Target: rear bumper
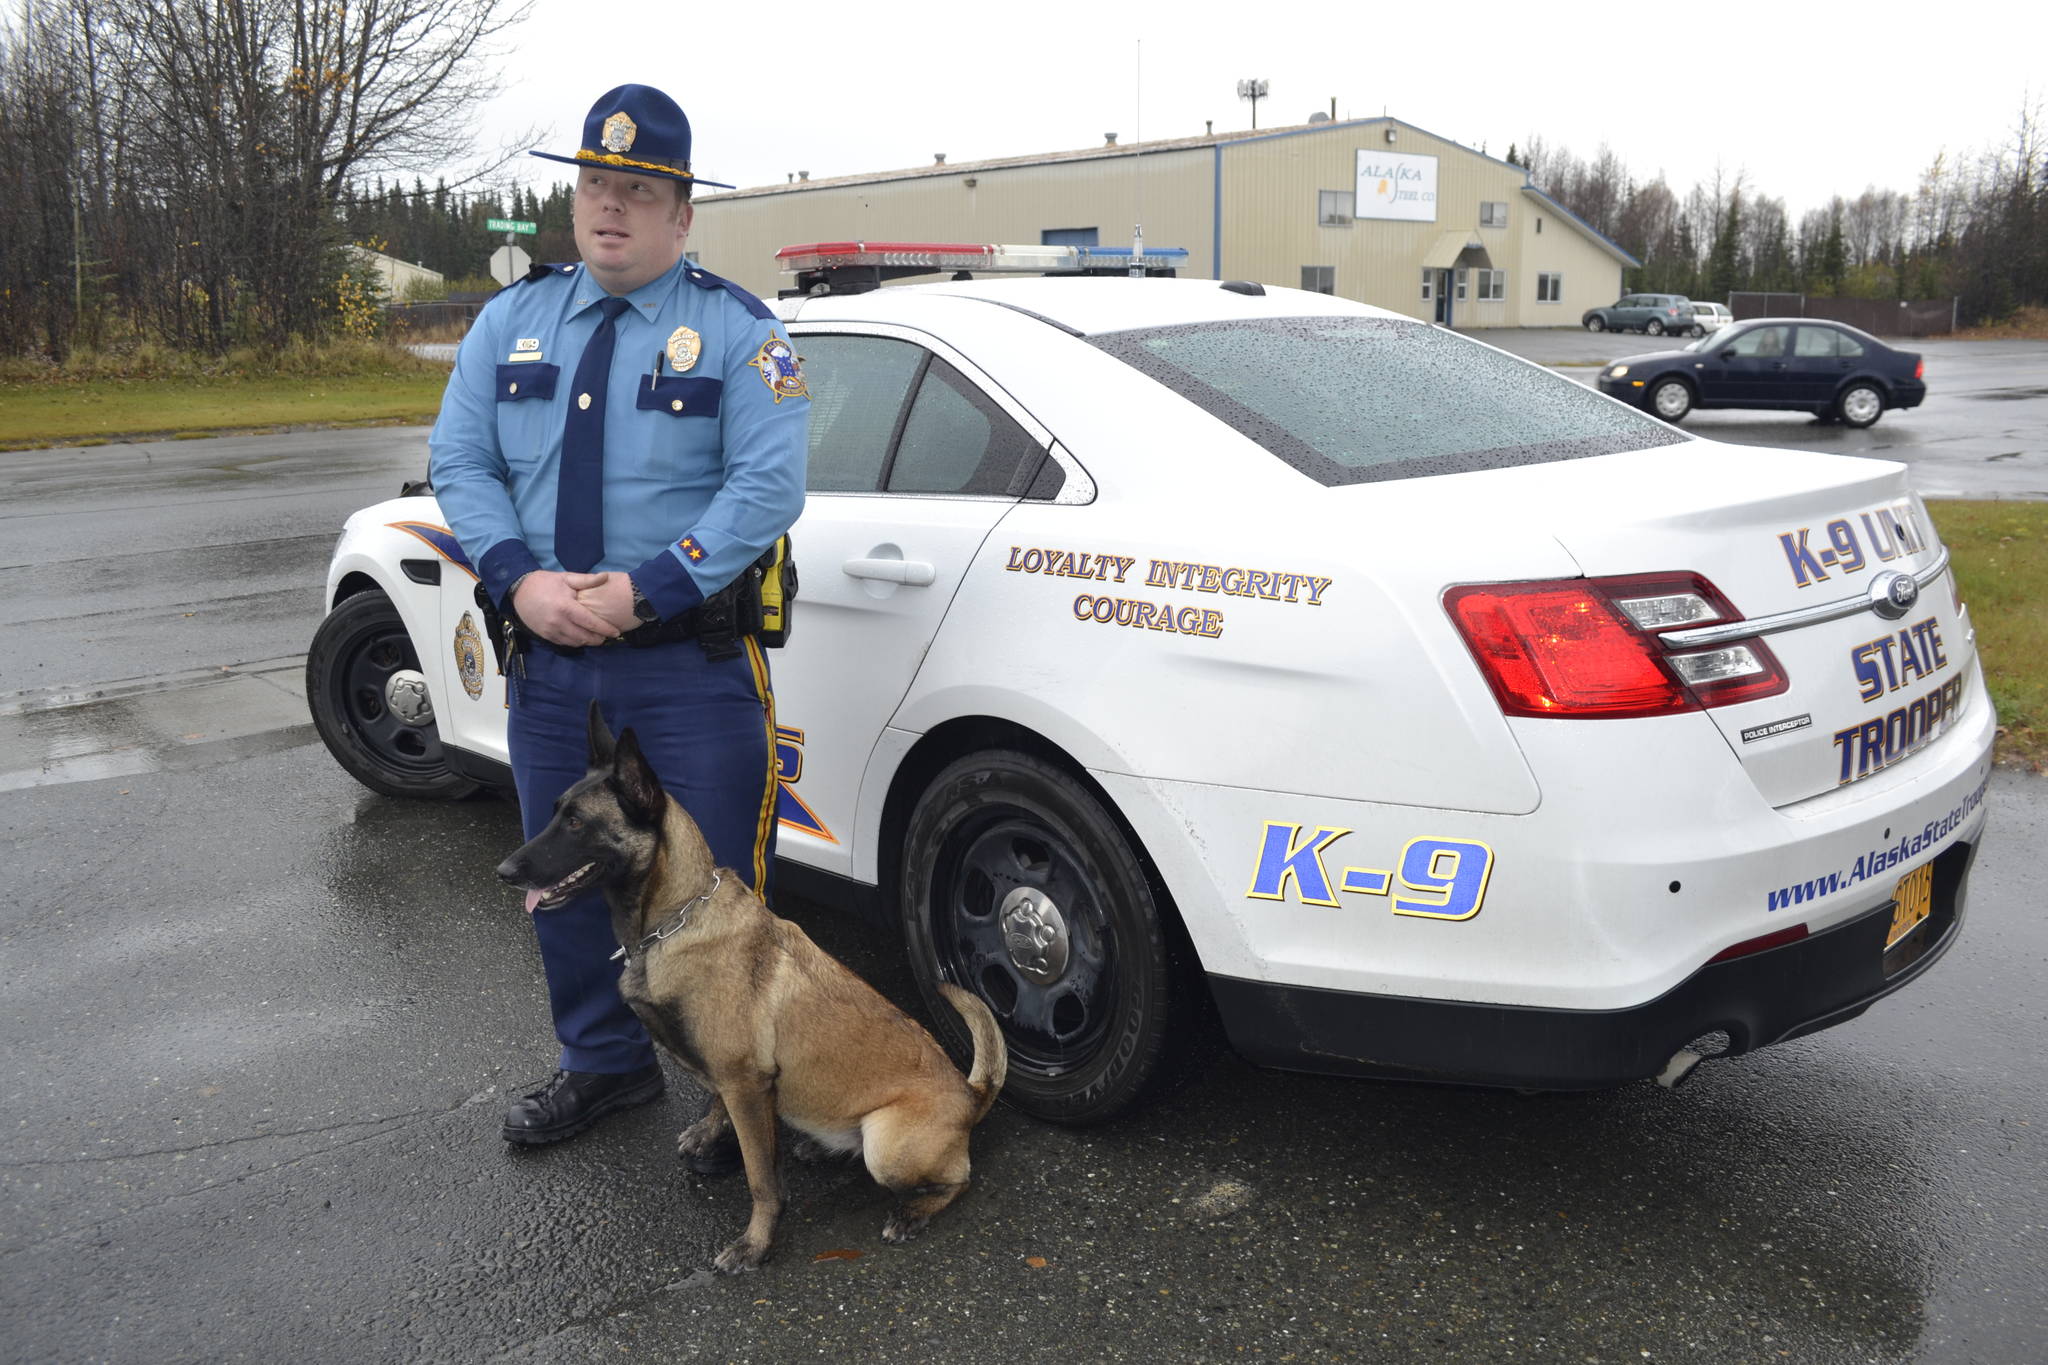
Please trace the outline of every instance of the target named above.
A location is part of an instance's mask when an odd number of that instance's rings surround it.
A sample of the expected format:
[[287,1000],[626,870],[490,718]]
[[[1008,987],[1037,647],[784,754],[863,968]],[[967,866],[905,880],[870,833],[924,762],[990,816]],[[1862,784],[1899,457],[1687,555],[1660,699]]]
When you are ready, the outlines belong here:
[[1891,406],[1895,408],[1911,408],[1919,406],[1924,400],[1927,391],[1925,382],[1917,380],[1896,381],[1892,386]]
[[1294,1071],[1546,1090],[1599,1090],[1658,1074],[1676,1051],[1707,1034],[1726,1033],[1731,1055],[1843,1023],[1917,978],[1945,953],[1959,935],[1974,843],[1957,843],[1934,859],[1933,907],[1927,920],[1887,952],[1884,945],[1894,908],[1888,903],[1808,938],[1754,955],[1707,965],[1658,998],[1635,1007],[1606,1011],[1527,1007],[1352,993],[1211,975],[1208,980],[1233,1047],[1254,1063]]

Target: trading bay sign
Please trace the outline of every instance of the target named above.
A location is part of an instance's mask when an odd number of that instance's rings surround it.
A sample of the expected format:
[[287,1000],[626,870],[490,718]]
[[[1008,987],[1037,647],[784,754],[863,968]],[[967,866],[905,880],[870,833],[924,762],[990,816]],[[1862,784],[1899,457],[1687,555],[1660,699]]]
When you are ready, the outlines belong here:
[[1354,217],[1359,218],[1386,219],[1433,222],[1437,220],[1436,207],[1438,159],[1434,156],[1397,154],[1361,149],[1357,153],[1357,175]]
[[537,223],[532,221],[491,218],[487,220],[487,231],[526,234],[537,234]]

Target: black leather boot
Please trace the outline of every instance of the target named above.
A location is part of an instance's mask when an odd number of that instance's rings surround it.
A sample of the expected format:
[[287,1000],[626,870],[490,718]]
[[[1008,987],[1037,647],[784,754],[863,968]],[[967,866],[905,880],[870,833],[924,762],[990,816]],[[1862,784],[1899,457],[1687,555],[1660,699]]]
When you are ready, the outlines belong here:
[[542,1145],[575,1136],[609,1113],[654,1101],[662,1095],[666,1085],[659,1063],[638,1070],[615,1074],[560,1071],[544,1086],[513,1103],[506,1112],[502,1132],[505,1140],[522,1145]]

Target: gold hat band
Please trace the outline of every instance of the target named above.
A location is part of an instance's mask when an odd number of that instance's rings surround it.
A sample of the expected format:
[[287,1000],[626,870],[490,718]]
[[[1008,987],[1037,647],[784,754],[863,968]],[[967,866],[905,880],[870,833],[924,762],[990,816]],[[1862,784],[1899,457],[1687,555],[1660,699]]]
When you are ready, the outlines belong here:
[[601,154],[580,148],[576,155],[576,160],[598,162],[610,165],[642,169],[693,180],[693,174],[687,170],[678,170],[670,166],[636,160],[615,154]]

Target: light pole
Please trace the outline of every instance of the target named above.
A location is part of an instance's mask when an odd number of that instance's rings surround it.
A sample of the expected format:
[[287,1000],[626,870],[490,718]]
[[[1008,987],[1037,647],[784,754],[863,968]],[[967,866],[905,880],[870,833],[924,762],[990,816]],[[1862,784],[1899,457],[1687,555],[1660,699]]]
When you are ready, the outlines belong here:
[[1252,129],[1256,131],[1256,109],[1258,100],[1268,95],[1268,81],[1261,79],[1247,79],[1237,82],[1237,93],[1240,99],[1250,100],[1252,109]]

